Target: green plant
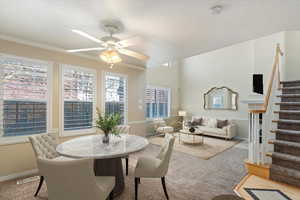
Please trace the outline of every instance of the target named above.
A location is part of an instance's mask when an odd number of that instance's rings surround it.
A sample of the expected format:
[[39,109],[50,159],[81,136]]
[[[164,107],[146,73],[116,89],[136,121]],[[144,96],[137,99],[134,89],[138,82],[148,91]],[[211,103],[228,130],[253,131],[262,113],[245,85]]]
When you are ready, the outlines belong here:
[[117,134],[116,127],[116,126],[120,124],[121,120],[121,115],[119,114],[108,114],[102,115],[99,109],[100,108],[95,109],[97,110],[98,119],[96,121],[96,127],[100,129],[107,135],[110,133],[115,134]]

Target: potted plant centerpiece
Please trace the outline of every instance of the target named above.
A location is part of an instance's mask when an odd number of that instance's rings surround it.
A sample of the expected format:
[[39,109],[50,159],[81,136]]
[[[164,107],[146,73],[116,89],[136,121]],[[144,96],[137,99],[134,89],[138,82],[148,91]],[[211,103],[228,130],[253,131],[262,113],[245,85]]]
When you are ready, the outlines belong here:
[[102,115],[102,114],[99,109],[100,108],[97,108],[97,112],[98,118],[96,121],[96,127],[100,129],[104,132],[104,136],[103,137],[102,142],[108,144],[109,142],[109,134],[118,134],[116,130],[116,126],[120,124],[121,120],[121,118],[120,114],[106,114]]

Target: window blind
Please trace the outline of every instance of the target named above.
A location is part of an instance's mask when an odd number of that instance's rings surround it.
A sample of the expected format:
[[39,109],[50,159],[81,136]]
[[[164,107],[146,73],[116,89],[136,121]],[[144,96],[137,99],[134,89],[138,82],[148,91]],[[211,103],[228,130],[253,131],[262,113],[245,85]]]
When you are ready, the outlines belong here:
[[68,66],[63,66],[63,85],[64,121],[64,130],[68,131],[69,130],[73,130],[88,129],[93,127],[93,114],[95,103],[95,81],[96,73],[91,71],[86,70],[78,67]]
[[170,94],[170,89],[168,88],[160,88],[148,87],[150,88],[146,88],[145,93],[146,114],[146,117],[149,118],[162,118],[167,117],[169,116]]
[[45,62],[34,61],[29,59],[16,57],[4,56],[0,56],[1,80],[0,89],[1,87],[0,99],[1,121],[0,119],[1,135],[5,137],[28,135],[48,132],[47,131],[47,115],[48,93],[48,85],[49,79],[48,74],[49,68],[49,64]]
[[126,80],[127,81],[125,77],[111,74],[106,74],[105,77],[105,114],[114,114],[119,113],[121,116],[121,122],[122,124],[126,122],[126,114],[127,110],[126,103],[126,94],[127,90],[126,86],[127,86]]

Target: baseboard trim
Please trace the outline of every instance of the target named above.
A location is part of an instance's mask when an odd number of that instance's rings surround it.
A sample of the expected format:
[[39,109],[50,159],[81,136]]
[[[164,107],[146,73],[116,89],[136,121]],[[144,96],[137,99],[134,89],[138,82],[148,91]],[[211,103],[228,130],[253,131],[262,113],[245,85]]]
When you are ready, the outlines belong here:
[[5,176],[0,177],[0,182],[2,182],[11,180],[24,177],[26,176],[33,175],[38,173],[38,169],[32,169],[34,170],[23,171],[25,172],[16,173]]

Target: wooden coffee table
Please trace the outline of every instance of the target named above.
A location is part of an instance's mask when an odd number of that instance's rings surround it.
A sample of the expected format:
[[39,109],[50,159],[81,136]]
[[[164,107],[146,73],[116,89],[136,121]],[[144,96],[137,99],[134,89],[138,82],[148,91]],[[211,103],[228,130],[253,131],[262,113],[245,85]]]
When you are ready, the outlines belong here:
[[[182,129],[181,131],[180,129],[179,136],[179,143],[181,143],[181,141],[185,143],[194,144],[204,144],[204,135],[202,131],[195,129],[195,132],[191,132],[187,129]],[[181,135],[182,134],[189,136],[192,136],[193,138],[192,142],[186,141],[187,140],[182,140]],[[195,136],[197,136],[201,138],[201,141],[199,142],[198,143],[195,139]]]

